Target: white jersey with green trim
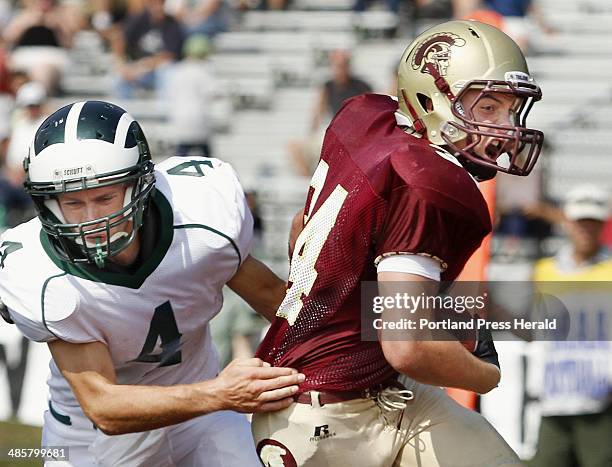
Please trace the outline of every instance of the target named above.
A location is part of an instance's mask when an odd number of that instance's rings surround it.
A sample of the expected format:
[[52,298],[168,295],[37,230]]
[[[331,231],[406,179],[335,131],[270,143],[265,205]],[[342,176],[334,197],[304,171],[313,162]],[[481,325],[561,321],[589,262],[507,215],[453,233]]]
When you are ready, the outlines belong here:
[[[151,199],[160,214],[160,233],[155,249],[132,275],[82,267],[59,259],[37,218],[5,232],[0,241],[0,298],[8,308],[10,316],[24,335],[35,341],[43,342],[59,339],[74,343],[103,342],[108,348],[116,371],[118,384],[165,385],[195,382],[215,377],[219,370],[217,354],[211,341],[208,321],[218,313],[222,305],[222,287],[234,274],[251,249],[253,221],[240,184],[231,166],[216,159],[195,157],[187,158],[172,157],[156,166],[156,190]],[[78,416],[82,414],[76,398],[55,364],[51,360],[50,396],[56,412]]]

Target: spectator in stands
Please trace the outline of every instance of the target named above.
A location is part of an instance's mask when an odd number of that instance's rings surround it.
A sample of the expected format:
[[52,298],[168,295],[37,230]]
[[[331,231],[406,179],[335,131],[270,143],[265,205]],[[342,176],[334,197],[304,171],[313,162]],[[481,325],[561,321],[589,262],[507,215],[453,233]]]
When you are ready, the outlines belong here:
[[91,13],[90,22],[96,31],[106,31],[113,25],[123,21],[128,13],[128,7],[127,2],[120,0],[93,0],[91,7]]
[[22,85],[18,90],[15,101],[16,107],[15,114],[12,119],[12,126],[10,140],[7,152],[6,163],[6,176],[16,186],[20,185],[23,181],[24,172],[23,169],[23,162],[29,145],[32,140],[37,129],[46,117],[46,112],[45,105],[47,97],[45,88],[38,82],[32,81]]
[[[261,0],[257,1],[254,2],[257,4],[257,9],[262,10],[285,10],[289,8],[291,1],[289,0]],[[242,3],[249,3],[249,0],[238,0]]]
[[[452,1],[450,0],[409,0],[404,2],[406,9],[413,18],[426,18],[431,19],[452,18]],[[355,0],[353,10],[358,13],[363,12],[375,2],[374,0]],[[400,10],[401,0],[385,0],[386,5],[388,10],[392,13],[399,16]],[[454,1],[468,1],[466,0],[453,0]]]
[[371,85],[353,75],[350,64],[351,55],[349,51],[345,50],[335,50],[330,53],[329,58],[332,78],[326,81],[320,91],[318,105],[313,116],[311,127],[313,130],[319,127],[325,119],[329,120],[334,116],[341,107],[345,100],[360,94],[371,92]]
[[612,249],[612,218],[609,218],[605,224],[603,229],[602,236],[602,241],[605,246],[609,249]]
[[547,34],[554,32],[552,28],[548,26],[534,0],[454,0],[455,15],[461,13],[462,18],[478,20],[493,25],[507,33],[524,50],[528,50],[530,39],[534,30],[538,27]]
[[[452,7],[453,17],[457,19],[468,19],[468,15],[477,10],[482,9],[482,0],[452,0]],[[493,25],[490,21],[482,21],[488,24]]]
[[8,0],[0,0],[0,30],[4,30],[8,23],[9,23],[10,19],[13,14],[12,7],[12,2]]
[[15,96],[20,88],[25,84],[31,81],[30,76],[26,73],[22,71],[11,71],[9,74],[9,80],[8,85],[10,94]]
[[4,173],[0,171],[0,232],[13,227],[35,216],[35,209],[30,198],[25,192],[21,186],[15,186],[11,181],[6,178]]
[[54,93],[57,88],[61,74],[68,64],[67,49],[71,46],[74,33],[78,28],[78,23],[65,7],[61,6],[54,0],[24,0],[24,9],[14,16],[2,33],[3,38],[11,49],[10,66],[11,70],[20,70],[28,73],[31,77],[44,85],[47,93]]
[[267,323],[255,312],[235,293],[226,286],[223,290],[224,301],[222,311],[210,322],[212,338],[219,355],[220,368],[224,368],[232,360],[238,358],[252,358],[261,338],[261,334]]
[[[33,207],[29,198],[24,191],[21,185],[21,167],[11,170],[6,167],[7,158],[10,142],[14,142],[10,152],[15,152],[16,141],[20,138],[18,125],[17,132],[11,139],[11,116],[15,104],[11,95],[7,93],[0,93],[0,232],[7,228],[12,227],[31,217]],[[26,87],[19,95],[19,102],[23,105],[29,98],[36,97],[32,95],[32,87],[29,92]],[[32,83],[39,93],[44,88],[38,83]],[[27,149],[28,141],[24,145]],[[28,136],[31,139],[33,133]]]
[[95,0],[92,4],[92,8],[90,20],[91,25],[105,42],[107,43],[109,48],[115,55],[119,55],[123,42],[122,36],[123,31],[122,26],[128,11],[128,2],[121,0]]
[[504,17],[498,12],[485,7],[481,2],[481,0],[455,0],[453,10],[456,18],[475,20],[495,27],[501,30],[505,30]]
[[6,62],[7,55],[0,44],[0,165],[4,162],[10,133],[10,116],[13,105],[13,100],[10,85],[10,76]]
[[319,158],[322,143],[325,130],[330,120],[341,107],[345,100],[360,94],[371,92],[371,85],[353,75],[350,65],[350,52],[343,50],[333,50],[329,56],[331,77],[321,86],[315,109],[312,116],[308,135],[306,141],[293,141],[289,143],[289,153],[297,173],[304,176],[310,176]]
[[[544,363],[543,386],[540,398],[542,414],[537,452],[531,463],[534,467],[612,466],[612,377],[609,371],[609,362],[612,349],[612,336],[604,334],[610,330],[609,326],[603,325],[609,317],[598,307],[594,308],[589,305],[589,301],[576,296],[576,281],[598,282],[612,279],[612,257],[599,240],[605,220],[609,217],[609,194],[603,189],[590,185],[573,188],[568,192],[563,210],[565,225],[570,243],[553,258],[544,259],[535,264],[534,281],[543,282],[542,287],[556,287],[551,293],[560,298],[569,293],[573,298],[570,302],[581,304],[581,310],[570,310],[572,316],[580,318],[570,320],[571,328],[567,341],[535,343],[541,346]],[[558,285],[566,280],[575,283],[571,288]],[[585,336],[579,328],[587,329]],[[594,292],[579,291],[590,294]]]
[[[494,234],[496,238],[496,249],[495,254],[498,260],[513,262],[519,262],[529,259],[533,260],[542,256],[541,250],[545,245],[544,241],[550,237],[553,227],[557,223],[556,219],[546,218],[548,204],[542,203],[544,183],[543,181],[544,173],[540,166],[536,166],[530,177],[514,177],[510,175],[501,173],[496,178],[495,188],[496,193]],[[540,157],[546,157],[549,149],[545,143]]]
[[119,38],[114,51],[117,57],[117,79],[115,85],[115,92],[118,97],[127,99],[133,98],[137,89],[154,90],[159,98],[163,99],[166,88],[165,82],[170,66],[176,61],[180,59],[183,43],[183,32],[181,24],[172,16],[165,13],[163,0],[146,0],[144,10],[139,13],[128,15],[125,21],[123,33]]
[[10,138],[10,118],[12,107],[12,100],[6,95],[0,93],[0,167],[4,165],[6,158],[7,151]]
[[0,38],[0,95],[9,93],[10,91],[9,85],[10,75],[8,67],[8,57],[7,53],[2,44]]
[[176,0],[172,2],[167,2],[167,10],[171,11],[185,26],[186,35],[197,34],[203,34],[211,38],[217,34],[227,30],[231,20],[232,14],[232,9],[227,0]]
[[[369,5],[374,2],[372,0],[356,0],[352,9],[357,12],[364,12]],[[399,14],[400,0],[385,0],[388,10],[396,14]]]
[[183,52],[185,59],[176,65],[169,75],[168,84],[168,109],[170,133],[177,144],[176,154],[183,156],[195,154],[211,158],[210,139],[212,132],[212,124],[211,107],[216,91],[215,79],[209,62],[207,58],[212,45],[205,35],[192,35],[185,42]]

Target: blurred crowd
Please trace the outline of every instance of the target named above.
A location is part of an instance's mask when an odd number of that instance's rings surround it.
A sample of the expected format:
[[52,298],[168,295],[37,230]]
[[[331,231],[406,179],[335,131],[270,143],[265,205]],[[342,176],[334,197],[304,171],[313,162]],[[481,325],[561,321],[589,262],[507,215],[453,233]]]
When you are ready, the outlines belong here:
[[[177,153],[212,155],[210,140],[212,131],[210,103],[220,91],[207,57],[214,47],[214,38],[219,33],[237,28],[241,13],[247,10],[280,10],[293,8],[290,0],[0,0],[0,160],[5,167],[2,171],[9,183],[20,183],[14,150],[28,140],[28,132],[46,112],[45,103],[50,98],[63,95],[62,78],[70,64],[70,50],[79,31],[96,31],[114,60],[107,71],[113,77],[111,95],[117,99],[151,98],[180,105],[181,112],[169,112],[169,124]],[[393,33],[402,32],[402,26],[418,18],[471,17],[495,24],[514,36],[524,47],[528,47],[528,35],[534,21],[546,28],[532,0],[354,0],[353,9],[357,14],[372,8],[387,10],[398,18],[399,28],[394,28]],[[309,134],[291,144],[288,150],[297,174],[307,175],[312,168],[312,160],[317,158],[324,127],[346,97],[372,90],[371,86],[350,73],[350,51],[338,51],[330,54],[330,78],[323,82],[312,116]],[[41,84],[35,89],[30,85],[21,100],[17,98],[20,87],[31,82]]]

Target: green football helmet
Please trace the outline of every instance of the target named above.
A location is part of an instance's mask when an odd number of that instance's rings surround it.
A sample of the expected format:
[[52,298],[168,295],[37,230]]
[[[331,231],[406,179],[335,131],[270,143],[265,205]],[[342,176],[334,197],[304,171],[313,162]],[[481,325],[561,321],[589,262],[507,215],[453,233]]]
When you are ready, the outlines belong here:
[[[25,189],[34,201],[42,227],[51,240],[59,257],[63,260],[75,263],[91,263],[103,268],[107,259],[121,252],[135,240],[137,231],[142,225],[147,201],[155,187],[154,167],[146,138],[138,122],[120,107],[106,102],[96,101],[85,101],[71,104],[57,110],[39,126],[24,162],[25,176]],[[122,209],[107,216],[75,224],[66,222],[57,200],[58,194],[103,187],[116,184],[126,184],[126,191]],[[130,223],[132,227],[125,231],[118,231],[111,236],[111,228]],[[102,232],[107,240],[93,242],[89,239]]]

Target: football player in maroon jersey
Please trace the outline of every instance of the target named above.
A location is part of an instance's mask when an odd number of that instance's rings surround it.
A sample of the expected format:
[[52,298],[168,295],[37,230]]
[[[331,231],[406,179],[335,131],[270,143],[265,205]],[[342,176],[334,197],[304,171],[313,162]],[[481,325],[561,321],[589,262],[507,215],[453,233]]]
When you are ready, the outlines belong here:
[[[454,387],[485,393],[496,386],[501,376],[492,340],[482,339],[469,350],[457,340],[384,339],[369,341],[361,338],[361,283],[376,280],[382,290],[389,281],[400,281],[417,291],[438,290],[440,282],[453,281],[492,228],[487,208],[476,182],[492,178],[498,171],[527,176],[536,161],[544,138],[542,132],[527,128],[525,118],[542,93],[529,73],[523,53],[509,37],[489,25],[468,21],[450,21],[424,32],[408,46],[399,63],[397,100],[388,96],[369,94],[347,100],[327,129],[319,164],[312,179],[303,214],[303,227],[295,243],[287,292],[271,328],[256,355],[274,365],[292,367],[307,375],[293,406],[279,412],[254,416],[253,431],[260,456],[265,465],[352,466],[477,466],[522,465],[514,452],[481,415],[458,406],[437,386]],[[396,384],[398,373],[409,377],[405,389]]]

